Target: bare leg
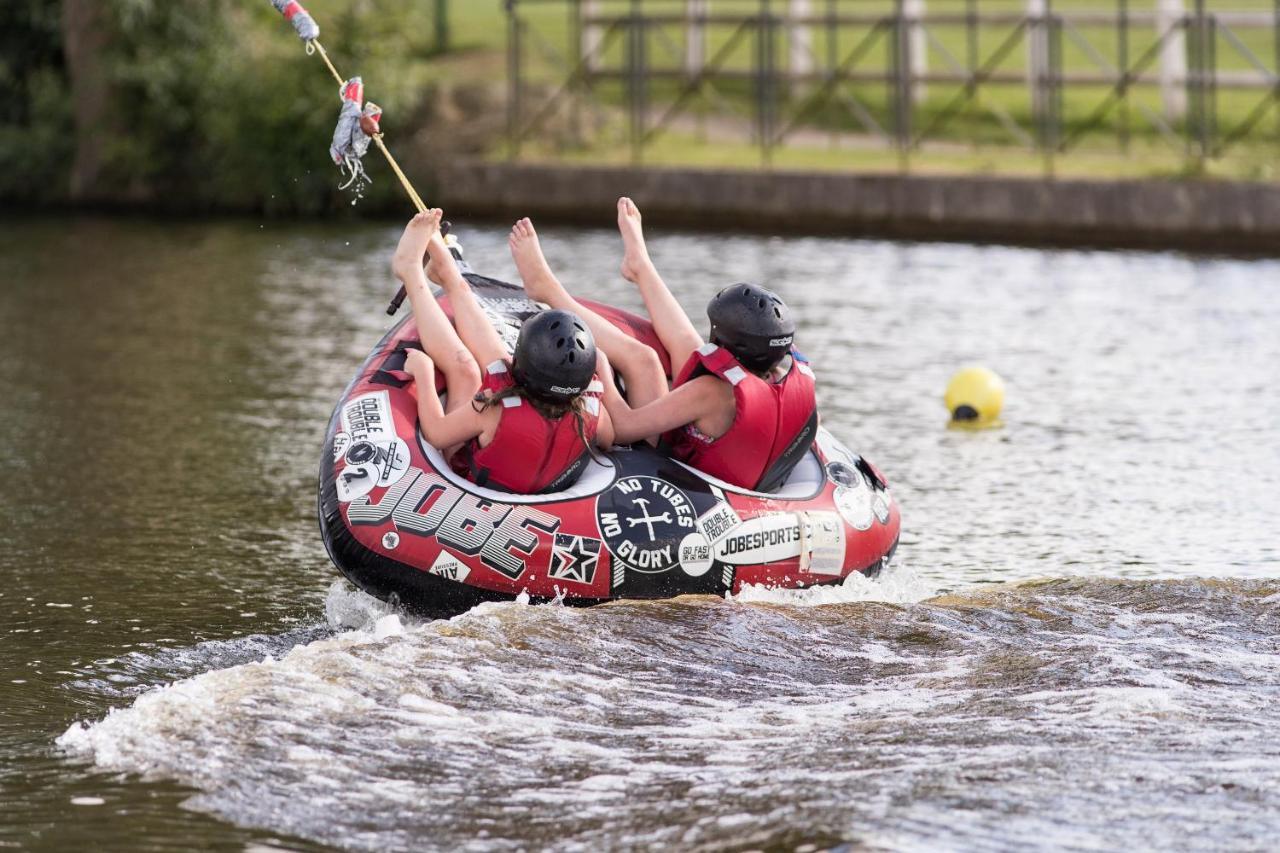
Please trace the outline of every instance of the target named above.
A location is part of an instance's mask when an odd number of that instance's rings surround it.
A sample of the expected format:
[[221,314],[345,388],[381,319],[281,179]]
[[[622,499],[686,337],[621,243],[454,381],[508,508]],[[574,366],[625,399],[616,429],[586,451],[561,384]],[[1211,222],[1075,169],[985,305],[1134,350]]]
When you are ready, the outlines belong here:
[[607,320],[572,297],[551,271],[544,257],[531,221],[526,218],[516,223],[509,238],[509,245],[526,290],[533,299],[576,314],[587,323],[599,348],[605,352],[613,366],[626,382],[628,399],[633,407],[640,407],[668,393],[668,384],[658,355],[648,346],[628,336]]
[[412,305],[414,317],[423,347],[445,377],[448,394],[446,411],[450,412],[460,406],[469,404],[479,388],[481,379],[479,367],[429,290],[423,269],[422,260],[431,237],[438,233],[441,210],[437,209],[416,215],[406,228],[392,260],[393,273],[403,282]]
[[486,366],[508,357],[506,346],[479,304],[469,284],[462,275],[442,238],[437,235],[431,239],[428,249],[431,259],[426,272],[431,279],[439,283],[449,297],[453,310],[455,326],[462,341],[475,358]]
[[631,199],[624,197],[618,200],[618,225],[624,246],[624,256],[621,268],[622,277],[637,284],[657,334],[671,358],[673,371],[678,372],[694,351],[705,343],[660,276],[649,257],[643,233],[640,212]]

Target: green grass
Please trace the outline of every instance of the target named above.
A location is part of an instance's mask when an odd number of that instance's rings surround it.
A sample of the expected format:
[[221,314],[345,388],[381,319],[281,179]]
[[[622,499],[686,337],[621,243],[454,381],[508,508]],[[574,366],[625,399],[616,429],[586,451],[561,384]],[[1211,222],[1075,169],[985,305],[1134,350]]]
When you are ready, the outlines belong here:
[[[1181,153],[1150,140],[1136,140],[1127,155],[1089,150],[1047,161],[1042,154],[1022,149],[999,147],[952,148],[948,150],[926,149],[911,153],[905,162],[896,151],[881,147],[855,148],[796,146],[775,149],[766,164],[758,147],[744,142],[704,142],[689,134],[671,133],[659,137],[645,148],[638,163],[656,167],[697,167],[752,170],[767,168],[779,171],[821,171],[882,174],[907,172],[920,175],[958,174],[1039,177],[1049,172],[1061,179],[1203,178],[1266,181],[1280,179],[1280,167],[1264,156],[1241,156],[1205,163],[1203,168],[1188,162]],[[520,159],[526,162],[551,162],[603,165],[630,165],[636,163],[625,144],[604,144],[578,148],[556,148],[543,144],[524,146]]]

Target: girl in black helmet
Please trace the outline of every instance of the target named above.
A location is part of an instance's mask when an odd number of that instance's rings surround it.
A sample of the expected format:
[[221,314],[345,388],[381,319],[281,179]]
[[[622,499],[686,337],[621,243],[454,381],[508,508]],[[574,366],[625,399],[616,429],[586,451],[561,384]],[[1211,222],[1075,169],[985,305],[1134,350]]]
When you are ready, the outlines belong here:
[[[738,284],[723,289],[708,304],[709,342],[703,340],[657,272],[647,253],[639,211],[629,198],[618,202],[618,222],[624,245],[623,276],[638,285],[656,331],[677,373],[669,391],[658,355],[573,299],[549,270],[528,219],[520,221],[513,232],[513,254],[531,297],[574,312],[588,322],[605,356],[601,365],[606,405],[616,425],[615,439],[620,445],[638,440],[662,441],[675,457],[735,486],[768,491],[776,488],[810,447],[818,429],[812,369],[792,346],[796,326],[786,306],[774,293],[758,285]],[[609,375],[609,362],[625,379],[629,400],[623,400]]]
[[[423,436],[449,459],[454,468],[482,486],[529,494],[564,490],[577,479],[596,445],[611,446],[614,432],[608,414],[599,404],[600,381],[595,378],[596,346],[587,326],[566,311],[544,311],[523,324],[512,359],[459,271],[439,233],[440,209],[417,215],[406,228],[393,260],[393,271],[406,287],[425,352],[409,349],[405,369],[416,380],[420,426]],[[429,252],[431,277],[444,288],[454,311],[455,329],[429,290],[421,259]],[[435,391],[436,367],[444,374],[448,393],[446,411]],[[482,374],[479,363],[490,365]]]

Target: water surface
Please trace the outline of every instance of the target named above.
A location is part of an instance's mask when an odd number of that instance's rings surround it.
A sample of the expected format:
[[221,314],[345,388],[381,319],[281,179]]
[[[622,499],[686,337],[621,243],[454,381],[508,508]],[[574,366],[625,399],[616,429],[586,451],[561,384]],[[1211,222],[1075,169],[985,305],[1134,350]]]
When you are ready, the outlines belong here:
[[[703,597],[577,609],[491,604],[449,622],[414,622],[336,583],[314,523],[316,458],[330,407],[384,327],[395,225],[178,224],[86,218],[8,223],[0,233],[0,457],[6,485],[0,492],[0,846],[171,849],[177,846],[396,849],[792,848],[846,842],[875,849],[1062,847],[1267,848],[1280,826],[1279,642],[1280,393],[1280,263],[1178,256],[663,233],[651,226],[655,259],[694,317],[720,284],[751,278],[776,287],[800,315],[800,346],[815,362],[827,427],[886,472],[905,513],[899,564],[881,581],[805,593],[752,591],[731,601]],[[617,276],[618,240],[610,230],[545,229],[544,245],[566,283],[584,293],[637,308],[636,293]],[[949,372],[971,361],[995,367],[1010,386],[1002,431],[949,432],[940,399]],[[502,278],[513,274],[500,227],[458,222],[472,264]]]

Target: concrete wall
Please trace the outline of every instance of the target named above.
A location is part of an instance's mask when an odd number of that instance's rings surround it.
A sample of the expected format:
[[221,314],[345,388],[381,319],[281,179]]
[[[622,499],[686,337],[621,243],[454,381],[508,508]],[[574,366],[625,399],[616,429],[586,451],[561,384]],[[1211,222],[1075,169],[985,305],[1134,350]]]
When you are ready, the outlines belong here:
[[603,226],[613,223],[615,198],[623,194],[633,196],[653,221],[676,226],[1030,244],[1165,248],[1280,255],[1280,185],[1198,181],[1121,181],[1105,182],[978,177],[939,177],[781,172],[758,172],[476,163],[452,165],[447,174],[434,176],[432,198],[458,216],[534,217]]

